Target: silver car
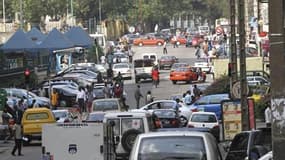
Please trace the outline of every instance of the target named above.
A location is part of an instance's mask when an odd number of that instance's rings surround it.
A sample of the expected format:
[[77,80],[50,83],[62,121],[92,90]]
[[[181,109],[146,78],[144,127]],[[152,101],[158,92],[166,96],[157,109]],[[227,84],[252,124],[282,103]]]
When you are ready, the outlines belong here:
[[222,160],[222,157],[219,151],[215,138],[210,134],[205,132],[187,131],[168,131],[166,132],[157,132],[141,134],[137,137],[132,149],[129,159],[132,160],[164,160],[183,159],[200,160],[204,159],[211,160]]
[[113,75],[116,77],[118,74],[120,72],[123,78],[131,79],[132,77],[132,73],[130,64],[126,63],[116,63],[118,64],[114,64],[112,69],[113,71]]

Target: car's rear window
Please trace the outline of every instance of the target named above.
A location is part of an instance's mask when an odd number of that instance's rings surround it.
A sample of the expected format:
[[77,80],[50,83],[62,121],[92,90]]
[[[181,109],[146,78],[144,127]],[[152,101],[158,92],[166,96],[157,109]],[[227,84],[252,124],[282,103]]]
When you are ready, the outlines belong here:
[[116,64],[118,65],[114,65],[115,70],[117,68],[129,68],[129,65],[127,64]]
[[162,118],[172,118],[176,116],[176,115],[175,111],[171,111],[170,109],[170,111],[164,110],[157,110],[152,113],[155,114],[157,117]]
[[195,114],[193,115],[192,116],[191,121],[193,122],[197,122],[212,123],[217,122],[217,120],[215,116],[216,115],[202,114]]
[[100,111],[115,110],[119,110],[119,107],[117,101],[96,101],[98,102],[94,102],[93,105],[93,111]]
[[153,65],[153,61],[149,60],[144,60],[146,61],[141,60],[139,61],[135,61],[134,64],[135,67],[152,67]]
[[48,114],[44,112],[39,112],[41,113],[28,113],[26,117],[27,120],[37,120],[48,119],[49,117],[49,115]]
[[189,68],[176,68],[175,71],[182,72],[190,71],[189,70]]
[[197,160],[206,159],[206,152],[204,142],[202,137],[194,136],[164,136],[162,137],[157,137],[143,138],[139,147],[139,155],[138,160],[147,160],[178,159],[186,159]]

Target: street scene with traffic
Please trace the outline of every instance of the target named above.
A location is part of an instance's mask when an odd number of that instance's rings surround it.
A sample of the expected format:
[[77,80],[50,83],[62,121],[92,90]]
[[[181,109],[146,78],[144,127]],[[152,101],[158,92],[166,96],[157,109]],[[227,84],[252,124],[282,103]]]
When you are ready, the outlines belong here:
[[[2,8],[3,19],[0,23],[0,34],[2,38],[0,49],[0,116],[0,160],[128,160],[250,160],[271,160],[275,152],[273,140],[276,135],[272,134],[272,128],[282,128],[284,124],[281,114],[276,106],[277,100],[271,101],[272,86],[269,57],[269,3],[257,0],[239,0],[239,5],[234,1],[222,0],[221,6],[212,5],[212,0],[198,1],[190,0],[172,1],[168,4],[161,0],[148,1],[142,0],[130,1],[94,0],[65,2],[48,1],[41,5],[36,2],[20,1],[20,10],[12,3],[3,1]],[[241,15],[235,12],[241,12],[241,8],[249,8]],[[43,13],[33,10],[33,6],[39,7]],[[13,17],[14,10],[17,10],[17,17]],[[282,105],[282,99],[278,99],[278,105]],[[154,13],[153,9],[161,11]],[[63,7],[65,12],[59,11]],[[281,156],[276,154],[279,160]],[[282,135],[282,130],[278,134]]]

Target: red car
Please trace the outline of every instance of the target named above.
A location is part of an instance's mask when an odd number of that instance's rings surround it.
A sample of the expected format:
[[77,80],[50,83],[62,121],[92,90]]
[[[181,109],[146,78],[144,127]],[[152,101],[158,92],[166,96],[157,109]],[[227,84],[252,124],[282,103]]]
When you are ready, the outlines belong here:
[[171,68],[173,64],[178,62],[178,59],[174,56],[163,56],[158,60],[159,68],[159,69],[163,69],[167,67],[170,68]]
[[[179,45],[186,44],[187,40],[185,37],[177,37],[177,45]],[[174,42],[174,38],[173,37],[170,41],[171,44],[174,44],[175,40]]]
[[176,85],[177,81],[185,81],[187,83],[191,83],[193,81],[197,81],[199,77],[197,72],[196,71],[189,67],[180,67],[182,68],[178,68],[173,71],[170,72],[170,79],[174,85],[175,83]]
[[148,37],[143,37],[145,38],[140,38],[134,39],[133,44],[136,45],[140,46],[147,45],[156,45],[160,46],[163,45],[164,41],[163,39],[152,38]]

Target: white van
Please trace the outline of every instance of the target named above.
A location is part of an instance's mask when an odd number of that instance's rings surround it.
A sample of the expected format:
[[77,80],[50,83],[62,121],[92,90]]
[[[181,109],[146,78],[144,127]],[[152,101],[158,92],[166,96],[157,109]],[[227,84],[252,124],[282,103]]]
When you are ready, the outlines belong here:
[[142,55],[142,59],[149,59],[153,60],[155,66],[156,65],[158,64],[158,58],[156,53],[143,53]]

